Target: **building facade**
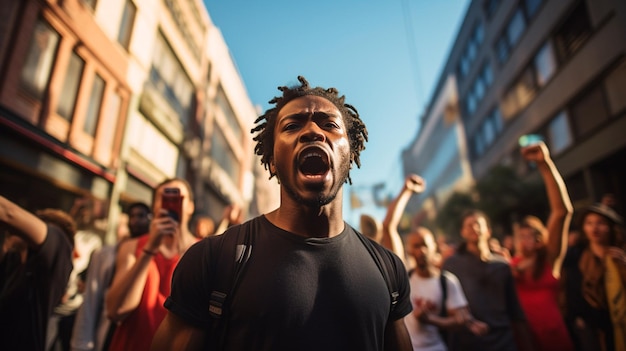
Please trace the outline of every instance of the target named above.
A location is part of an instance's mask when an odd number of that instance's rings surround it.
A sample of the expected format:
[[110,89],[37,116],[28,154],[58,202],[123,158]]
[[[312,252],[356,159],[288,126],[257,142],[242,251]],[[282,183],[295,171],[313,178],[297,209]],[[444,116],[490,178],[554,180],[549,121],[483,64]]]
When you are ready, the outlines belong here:
[[24,1],[0,0],[0,169],[0,193],[31,209],[54,207],[70,210],[77,199],[88,198],[94,201],[108,242],[112,242],[119,213],[132,201],[151,203],[153,187],[168,177],[185,178],[193,187],[197,212],[219,220],[226,205],[237,204],[247,213],[254,196],[253,155],[249,131],[257,114],[220,33],[212,23],[201,0],[112,0],[108,1],[68,0]]
[[[614,193],[622,203],[626,200],[626,189],[621,181],[625,175],[620,165],[626,157],[626,140],[620,136],[626,125],[626,2],[618,0],[524,0],[516,1],[484,0],[471,2],[445,66],[434,96],[438,96],[449,76],[454,76],[457,84],[459,115],[464,131],[468,159],[473,179],[482,179],[493,166],[501,164],[513,166],[522,177],[532,173],[519,154],[518,138],[526,134],[539,134],[545,140],[559,169],[563,175],[575,207],[579,208],[596,201],[605,193]],[[407,171],[420,159],[416,157],[406,157],[404,166]],[[431,101],[425,124],[433,107]],[[439,172],[442,178],[446,172]]]

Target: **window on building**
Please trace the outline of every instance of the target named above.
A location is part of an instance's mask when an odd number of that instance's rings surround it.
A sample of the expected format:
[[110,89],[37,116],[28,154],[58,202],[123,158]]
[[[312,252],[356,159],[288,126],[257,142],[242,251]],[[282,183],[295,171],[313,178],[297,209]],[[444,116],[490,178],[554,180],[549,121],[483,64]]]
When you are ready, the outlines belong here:
[[473,92],[470,91],[466,97],[465,102],[465,114],[468,116],[472,115],[475,111],[477,107],[477,102]]
[[509,57],[511,52],[524,33],[530,20],[536,15],[544,0],[526,0],[521,4],[520,4],[511,17],[508,22],[508,24],[505,28],[504,31],[496,41],[495,46],[496,55],[500,63],[504,63]]
[[473,153],[474,159],[476,159],[480,158],[483,154],[485,149],[483,140],[480,129],[478,129],[472,139],[473,139]]
[[547,134],[549,142],[549,146],[551,154],[557,155],[574,143],[569,121],[569,117],[565,111],[562,111],[548,123]]
[[535,78],[538,86],[542,87],[549,81],[555,72],[557,67],[557,62],[552,45],[550,41],[547,41],[540,49],[535,56],[533,62],[535,69],[536,76]]
[[95,141],[98,143],[94,149],[93,156],[95,160],[106,166],[112,165],[111,164],[113,152],[116,148],[114,140],[115,139],[122,103],[122,97],[117,92],[113,92],[106,97],[106,104],[102,106],[102,111],[101,116],[102,122],[105,127],[98,131],[98,137]]
[[495,126],[493,122],[490,118],[486,118],[483,123],[482,128],[482,134],[484,139],[484,143],[487,147],[492,145],[496,138],[496,133]]
[[62,92],[59,96],[56,113],[68,121],[71,121],[73,115],[79,87],[83,70],[85,63],[83,59],[75,52],[72,51],[65,74]]
[[150,81],[155,89],[161,94],[173,109],[184,126],[188,126],[188,121],[191,111],[194,88],[185,71],[172,50],[166,42],[163,36],[159,35],[156,42],[153,57],[153,61],[150,73]]
[[222,131],[217,124],[214,124],[214,129],[211,142],[211,157],[230,177],[235,183],[238,182],[240,174],[240,166],[237,158],[231,147],[229,145]]
[[510,21],[507,27],[506,32],[507,37],[509,45],[511,48],[515,46],[523,34],[526,27],[526,22],[522,10],[518,8],[515,12]]
[[504,127],[501,113],[499,108],[495,106],[491,111],[487,118],[491,121],[495,134],[498,135],[501,133]]
[[524,107],[531,101],[535,94],[536,90],[536,86],[534,78],[534,73],[531,67],[527,67],[517,79],[513,89],[513,91],[516,97],[517,104],[520,109]]
[[218,107],[222,112],[229,126],[232,130],[235,136],[238,138],[242,137],[243,133],[240,125],[229,101],[221,85],[220,84],[216,97],[216,103]]
[[136,13],[136,7],[134,3],[130,0],[125,0],[124,6],[117,39],[120,44],[126,49],[128,49],[130,44],[131,36],[134,24]]
[[85,121],[83,128],[84,132],[90,135],[94,136],[96,131],[99,113],[104,92],[105,85],[104,81],[97,73],[94,78],[88,105]]
[[502,35],[497,41],[495,47],[496,55],[500,63],[504,63],[508,58],[510,49],[509,46],[506,36]]
[[478,75],[475,79],[466,95],[465,100],[465,113],[469,115],[473,114],[478,106],[480,102],[483,98],[487,90],[491,84],[493,80],[493,74],[489,63],[485,63],[482,68]]
[[592,31],[591,25],[587,11],[585,1],[580,1],[576,7],[557,31],[554,38],[556,50],[559,58],[562,62],[568,58],[584,44],[590,36]]
[[609,111],[603,91],[600,86],[596,86],[580,98],[575,100],[570,109],[571,116],[577,138],[588,134],[609,119]]
[[31,94],[38,99],[42,99],[44,91],[46,90],[60,37],[58,33],[52,29],[49,24],[40,19],[35,26],[21,74],[20,82],[22,87]]
[[471,66],[476,58],[479,51],[481,45],[484,39],[484,31],[483,24],[480,22],[473,27],[471,35],[466,43],[457,66],[457,71],[458,79],[463,79],[469,73]]

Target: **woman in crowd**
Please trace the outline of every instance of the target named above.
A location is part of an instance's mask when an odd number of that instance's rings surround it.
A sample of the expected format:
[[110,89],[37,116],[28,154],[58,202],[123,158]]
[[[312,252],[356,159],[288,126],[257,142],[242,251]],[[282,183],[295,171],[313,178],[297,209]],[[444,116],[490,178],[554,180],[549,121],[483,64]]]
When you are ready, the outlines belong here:
[[579,229],[581,233],[580,240],[569,249],[565,258],[562,271],[565,317],[578,351],[616,351],[626,350],[624,339],[626,335],[626,258],[621,228],[622,218],[606,204],[595,204],[585,209],[580,218]]
[[510,260],[519,299],[526,316],[537,350],[544,351],[548,350],[569,351],[574,349],[560,310],[558,300],[560,289],[558,273],[567,247],[566,234],[573,210],[564,182],[549,155],[548,150],[544,142],[521,148],[522,157],[529,162],[534,162],[545,184],[550,207],[550,213],[545,226],[537,217],[529,216],[522,220],[517,229],[517,255]]

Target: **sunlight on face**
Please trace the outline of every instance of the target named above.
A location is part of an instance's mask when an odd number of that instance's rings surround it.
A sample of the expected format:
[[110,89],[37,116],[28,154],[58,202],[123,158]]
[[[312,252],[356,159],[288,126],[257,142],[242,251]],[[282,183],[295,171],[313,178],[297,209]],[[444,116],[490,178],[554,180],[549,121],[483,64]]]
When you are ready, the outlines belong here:
[[594,213],[590,213],[585,216],[583,223],[583,231],[585,235],[590,242],[599,244],[604,245],[608,245],[609,243],[611,227],[610,228],[610,223],[604,216]]
[[471,215],[466,217],[463,221],[463,225],[461,231],[462,237],[466,240],[470,242],[476,242],[480,239],[488,239],[490,235],[489,230],[486,219],[480,215]]

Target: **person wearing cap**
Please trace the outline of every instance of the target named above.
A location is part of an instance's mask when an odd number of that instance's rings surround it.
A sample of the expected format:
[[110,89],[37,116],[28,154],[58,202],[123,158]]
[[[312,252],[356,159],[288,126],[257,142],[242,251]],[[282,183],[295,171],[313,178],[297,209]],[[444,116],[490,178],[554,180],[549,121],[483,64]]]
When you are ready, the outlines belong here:
[[625,349],[624,340],[626,333],[626,256],[621,228],[622,218],[606,204],[598,203],[585,208],[580,217],[579,229],[582,234],[579,241],[569,248],[562,266],[563,298],[564,316],[577,350],[617,351]]

